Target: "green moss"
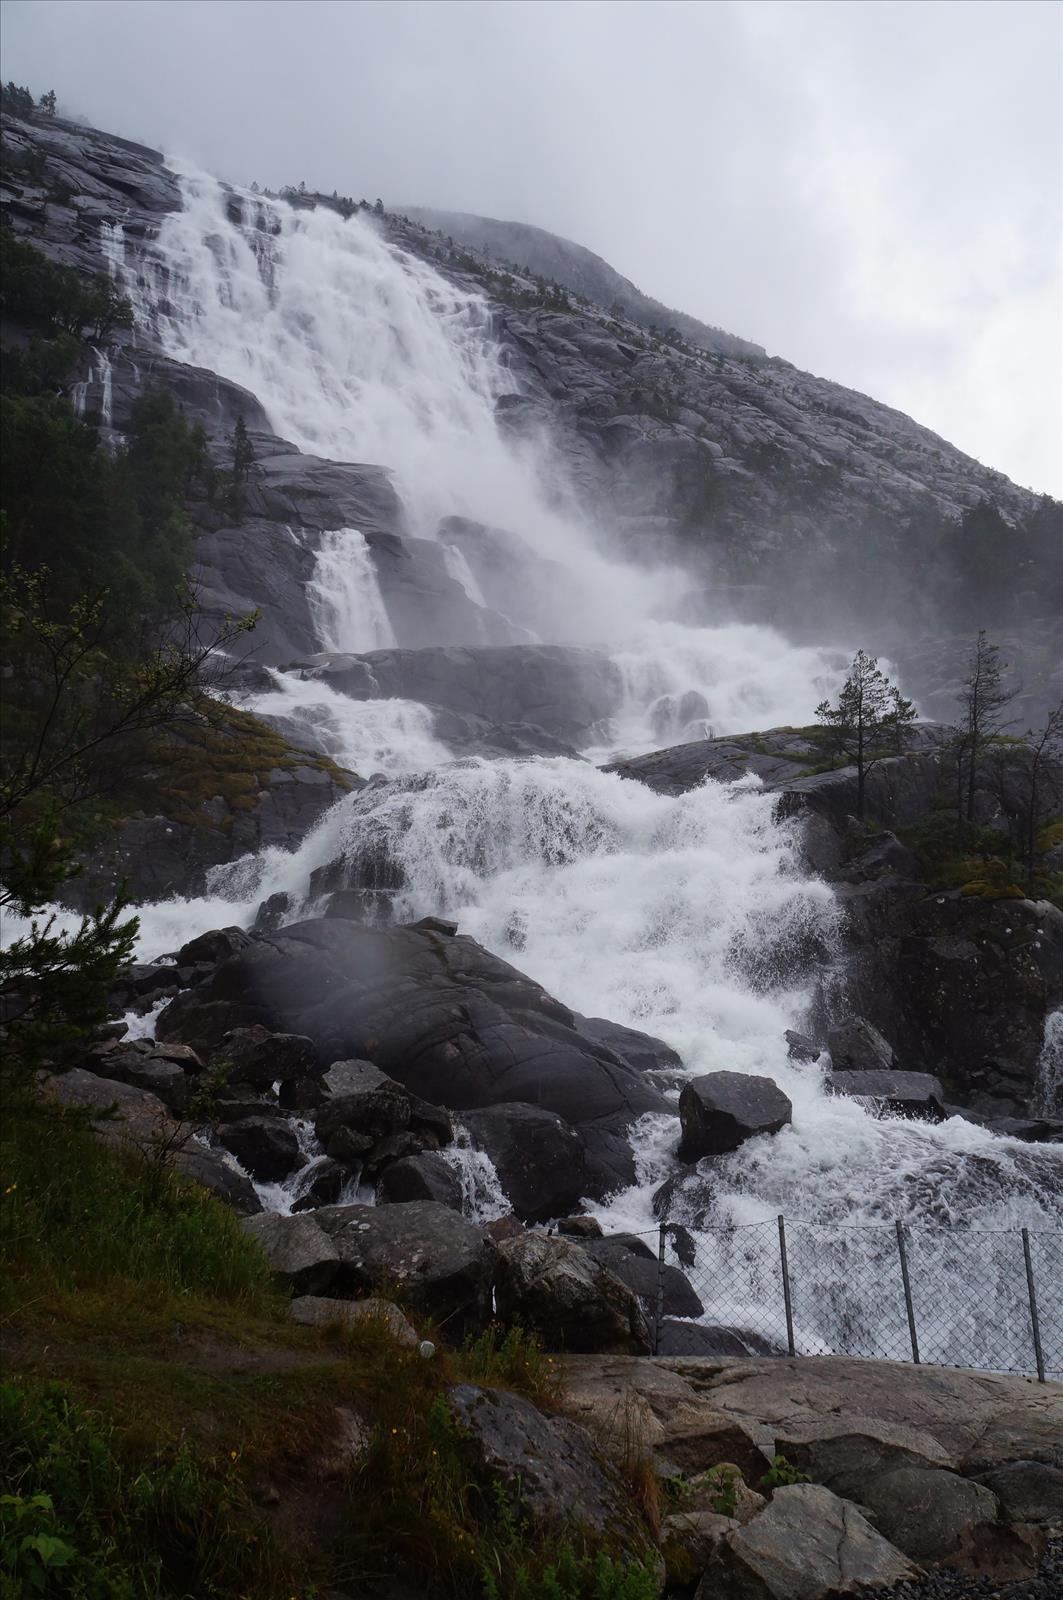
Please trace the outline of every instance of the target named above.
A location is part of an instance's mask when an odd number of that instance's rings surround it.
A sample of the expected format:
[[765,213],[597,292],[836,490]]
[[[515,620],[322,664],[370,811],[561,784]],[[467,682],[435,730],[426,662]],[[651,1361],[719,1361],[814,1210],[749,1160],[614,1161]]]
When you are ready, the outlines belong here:
[[[262,793],[269,789],[273,772],[292,772],[301,767],[325,773],[342,792],[350,789],[350,776],[328,758],[299,749],[251,714],[219,702],[205,702],[154,742],[142,768],[126,783],[109,794],[105,818],[111,822],[135,812],[158,814],[160,802],[165,803],[165,815],[175,822],[189,827],[230,831],[236,813],[255,811]],[[220,817],[209,807],[220,797],[228,813]]]

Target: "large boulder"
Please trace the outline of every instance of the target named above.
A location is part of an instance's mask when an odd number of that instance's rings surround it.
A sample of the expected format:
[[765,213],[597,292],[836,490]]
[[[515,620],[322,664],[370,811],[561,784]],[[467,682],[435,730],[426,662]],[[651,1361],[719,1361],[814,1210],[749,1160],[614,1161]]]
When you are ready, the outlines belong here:
[[591,1352],[649,1353],[651,1346],[649,1329],[638,1295],[575,1241],[528,1233],[500,1244],[495,1308],[504,1322],[522,1325],[536,1332],[548,1349]]
[[525,1222],[542,1222],[574,1209],[594,1184],[587,1172],[584,1142],[580,1134],[559,1116],[538,1106],[514,1103],[466,1113],[463,1120],[473,1146],[489,1156],[514,1213]]
[[1032,1575],[1041,1552],[1039,1540],[1018,1535],[1010,1525],[999,1520],[998,1498],[986,1487],[946,1471],[908,1467],[875,1476],[862,1488],[861,1503],[869,1510],[880,1532],[907,1555],[922,1565],[946,1564],[1001,1578],[1016,1578]]
[[264,1208],[250,1180],[218,1151],[208,1149],[193,1140],[174,1156],[174,1166],[179,1173],[221,1199],[239,1216],[253,1216],[262,1213]]
[[870,1588],[889,1588],[919,1573],[910,1560],[876,1531],[857,1507],[818,1485],[800,1484],[778,1488],[768,1506],[751,1522],[727,1533],[714,1548],[712,1561],[698,1589],[696,1600],[714,1600],[722,1593],[744,1600],[825,1600],[829,1596],[851,1595]]
[[379,1206],[341,1205],[320,1208],[312,1214],[315,1225],[327,1235],[339,1261],[335,1289],[348,1293],[398,1292],[403,1301],[439,1325],[444,1336],[454,1342],[489,1320],[497,1251],[490,1238],[448,1206],[430,1201],[416,1201]]
[[213,1054],[214,1064],[224,1067],[230,1081],[262,1088],[298,1079],[315,1071],[316,1061],[312,1040],[296,1035],[272,1033],[259,1025],[231,1030],[222,1038]]
[[330,1142],[341,1129],[364,1137],[367,1150],[374,1141],[405,1130],[410,1122],[410,1103],[401,1086],[370,1062],[362,1060],[336,1061],[321,1078],[321,1088],[325,1097],[314,1116],[315,1133],[326,1150],[330,1150]]
[[581,1531],[625,1545],[640,1543],[634,1517],[620,1480],[602,1467],[586,1431],[568,1418],[544,1415],[525,1397],[500,1390],[460,1384],[447,1391],[451,1414],[462,1440],[470,1476],[493,1494],[502,1493],[517,1516],[542,1529]]
[[466,937],[450,935],[433,926],[374,928],[343,920],[322,918],[297,924],[253,940],[197,987],[178,996],[158,1018],[157,1036],[211,1050],[230,1029],[258,1024],[272,1031],[311,1037],[320,1064],[349,1059],[369,1061],[411,1093],[457,1111],[515,1102],[539,1106],[577,1127],[585,1142],[590,1193],[603,1192],[634,1180],[634,1159],[625,1131],[643,1112],[668,1110],[666,1097],[613,1051],[579,1033],[572,1013],[531,980]]
[[403,1157],[387,1165],[382,1172],[376,1191],[379,1203],[401,1203],[413,1201],[434,1201],[460,1213],[463,1209],[463,1187],[455,1167],[440,1152],[426,1151],[419,1154]]
[[220,1125],[217,1130],[218,1140],[254,1178],[262,1182],[279,1182],[305,1162],[296,1135],[287,1122],[277,1116],[250,1116],[237,1121]]
[[832,1093],[868,1101],[889,1113],[937,1122],[946,1119],[945,1092],[939,1079],[930,1074],[891,1070],[831,1071],[826,1087]]
[[245,1220],[244,1225],[247,1231],[260,1245],[277,1279],[297,1295],[316,1295],[333,1283],[339,1270],[340,1256],[332,1242],[310,1215],[285,1216],[274,1213],[263,1213]]
[[648,1320],[655,1320],[659,1286],[663,1295],[662,1305],[665,1313],[674,1317],[699,1317],[705,1309],[685,1275],[671,1264],[660,1265],[652,1254],[632,1249],[624,1236],[583,1239],[583,1248],[606,1266],[639,1296]]
[[1042,1462],[1018,1460],[984,1473],[980,1480],[994,1493],[1006,1518],[1016,1523],[1063,1524],[1063,1469]]
[[694,1080],[683,1087],[679,1102],[682,1132],[679,1154],[682,1161],[693,1162],[707,1156],[723,1155],[737,1149],[750,1138],[778,1132],[792,1121],[792,1104],[771,1078],[720,1070]]

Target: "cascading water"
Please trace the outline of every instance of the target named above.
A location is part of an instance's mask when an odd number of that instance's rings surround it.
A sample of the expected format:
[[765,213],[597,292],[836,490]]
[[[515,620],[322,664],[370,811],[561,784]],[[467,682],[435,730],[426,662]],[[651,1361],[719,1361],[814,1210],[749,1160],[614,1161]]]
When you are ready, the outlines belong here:
[[[250,702],[260,714],[290,724],[343,764],[391,778],[340,802],[293,854],[277,850],[214,872],[207,897],[144,909],[141,955],[153,956],[208,926],[250,920],[265,895],[287,893],[295,916],[311,908],[309,881],[315,867],[382,849],[402,868],[394,914],[402,919],[442,912],[576,1009],[656,1033],[680,1051],[689,1074],[720,1068],[770,1075],[794,1102],[793,1126],[714,1165],[712,1184],[681,1184],[675,1204],[694,1228],[759,1223],[780,1211],[823,1227],[838,1253],[845,1227],[903,1219],[959,1222],[971,1228],[1058,1227],[1061,1160],[954,1118],[940,1126],[873,1117],[855,1101],[826,1096],[820,1067],[789,1062],[781,1036],[808,1008],[816,967],[831,964],[839,912],[829,888],[801,874],[793,831],[774,818],[772,800],[751,780],[669,798],[571,759],[450,762],[426,708],[395,700],[352,702],[323,685],[276,672],[275,686]],[[141,260],[136,275],[137,312],[172,356],[216,371],[253,391],[279,434],[332,459],[380,462],[393,471],[413,532],[433,538],[441,517],[460,515],[513,530],[526,545],[570,574],[571,607],[559,593],[555,638],[597,640],[610,651],[625,683],[625,702],[591,760],[701,735],[804,722],[839,679],[836,652],[794,647],[768,628],[695,629],[658,621],[675,578],[632,571],[597,550],[586,526],[558,511],[538,482],[536,458],[518,453],[495,426],[495,400],[513,386],[493,342],[486,302],[385,241],[370,222],[242,194],[238,216],[215,180],[184,170],[185,209],[164,221],[153,262]],[[364,537],[350,528],[324,537],[310,590],[321,647],[362,652],[394,643]],[[651,1193],[674,1169],[675,1118],[652,1117],[635,1134],[640,1182],[597,1211],[609,1226],[652,1227]],[[843,1257],[839,1254],[800,1330],[806,1349],[850,1315]],[[498,1206],[490,1174],[455,1156],[476,1207]],[[478,604],[483,597],[463,555],[447,548],[448,569]],[[747,1280],[751,1304],[758,1294],[755,1262]]]
[[358,529],[347,528],[323,533],[317,556],[314,575],[308,587],[311,614],[324,650],[363,653],[394,646],[396,641],[380,592],[376,572],[366,539]]

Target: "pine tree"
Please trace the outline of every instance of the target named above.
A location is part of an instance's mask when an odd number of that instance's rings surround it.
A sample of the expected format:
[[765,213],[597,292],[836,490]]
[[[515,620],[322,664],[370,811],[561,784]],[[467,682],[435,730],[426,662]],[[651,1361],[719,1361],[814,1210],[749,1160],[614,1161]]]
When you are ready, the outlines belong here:
[[979,762],[988,746],[1008,724],[1003,714],[1019,692],[1018,687],[1005,688],[1004,677],[1009,664],[1001,659],[999,646],[989,643],[985,630],[981,630],[974,645],[958,699],[962,716],[953,742],[957,768],[957,807],[960,817],[972,820]]
[[870,658],[861,650],[857,654],[835,705],[825,700],[816,709],[816,719],[824,725],[824,743],[833,756],[842,756],[857,767],[857,817],[864,819],[867,776],[883,757],[903,750],[906,731],[916,717],[915,708],[878,668],[877,658]]
[[50,90],[41,96],[38,105],[38,109],[47,116],[52,117],[56,116],[57,100],[56,94],[54,90]]

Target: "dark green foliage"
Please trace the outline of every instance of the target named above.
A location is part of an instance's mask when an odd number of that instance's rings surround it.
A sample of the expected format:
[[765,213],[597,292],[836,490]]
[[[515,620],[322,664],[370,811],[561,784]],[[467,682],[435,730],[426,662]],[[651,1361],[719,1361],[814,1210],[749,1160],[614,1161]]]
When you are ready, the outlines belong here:
[[28,242],[18,238],[9,227],[0,229],[0,300],[7,315],[56,333],[88,334],[97,344],[117,328],[133,327],[132,305],[105,273],[88,279],[75,269],[54,263]]
[[0,1600],[67,1597],[71,1600],[157,1600],[161,1596],[218,1596],[269,1592],[269,1537],[234,1468],[201,1463],[187,1445],[150,1452],[129,1452],[105,1416],[75,1401],[68,1387],[59,1383],[27,1384],[10,1382],[0,1386],[0,1426],[6,1443],[0,1481]]
[[833,759],[840,757],[856,765],[858,785],[857,817],[864,818],[866,777],[882,757],[903,751],[907,730],[916,717],[914,705],[903,697],[879,669],[876,658],[870,658],[861,650],[857,654],[835,705],[823,700],[816,709],[816,717],[823,726],[821,740],[828,755]]
[[13,81],[8,81],[0,90],[0,109],[5,113],[23,118],[29,118],[34,111],[35,103],[32,95],[28,87],[15,85]]

